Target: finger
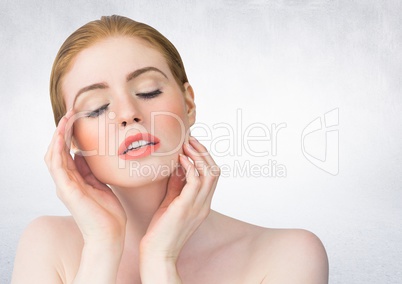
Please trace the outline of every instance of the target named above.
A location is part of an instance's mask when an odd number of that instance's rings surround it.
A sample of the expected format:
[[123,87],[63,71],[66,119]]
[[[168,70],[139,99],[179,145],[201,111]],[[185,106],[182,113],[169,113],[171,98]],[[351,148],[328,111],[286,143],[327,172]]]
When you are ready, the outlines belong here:
[[218,181],[218,177],[213,183],[210,190],[209,191],[206,195],[202,196],[202,195],[199,197],[201,202],[203,199],[204,201],[210,208],[215,191]]
[[208,163],[214,162],[212,161],[214,160],[210,157],[209,152],[204,145],[201,144],[195,137],[191,136],[189,138],[189,143],[192,147],[198,151],[199,155],[204,157]]
[[71,148],[71,144],[73,133],[73,126],[76,121],[81,118],[87,116],[87,113],[85,112],[79,112],[77,113],[73,110],[69,110],[71,111],[66,114],[67,122],[66,120],[65,131],[65,136],[66,144],[69,150]]
[[48,153],[52,151],[49,151],[50,150],[54,147],[56,139],[59,139],[58,135],[62,135],[64,139],[64,136],[65,126],[67,119],[65,114],[60,120],[58,123],[57,127],[52,139],[51,143],[50,143],[48,148]]
[[[217,166],[216,162],[214,160],[205,146],[202,145],[195,137],[191,136],[190,135],[189,141],[190,145],[199,153],[200,153],[209,166],[213,166],[213,165]],[[219,176],[219,173],[215,173],[218,174]],[[217,169],[212,169],[215,170]]]
[[[50,165],[54,172],[58,172],[58,177],[63,179],[58,181],[64,183],[68,183],[71,176],[74,176],[75,180],[77,180],[77,177],[74,172],[76,169],[74,162],[71,155],[69,151],[66,151],[66,145],[64,137],[64,133],[65,125],[69,117],[70,111],[61,119],[57,128],[56,133],[56,138],[51,149],[51,156]],[[66,172],[69,171],[69,174]],[[54,181],[57,182],[57,180]]]
[[70,153],[71,142],[72,132],[72,126],[74,122],[76,114],[75,114],[73,109],[70,109],[62,118],[59,123],[57,129],[59,133],[63,136],[63,149],[66,154],[61,154],[62,158],[63,166],[64,164],[66,168],[73,170],[77,169],[76,168],[76,167]]
[[84,179],[89,175],[92,173],[84,157],[80,155],[76,154],[74,158],[74,162],[77,168],[77,170],[81,175]]
[[64,137],[67,148],[69,149],[71,148],[71,144],[73,129],[73,125],[75,121],[74,117],[74,113],[71,109],[71,112],[68,112],[66,115],[67,120],[66,123],[65,128],[65,132]]
[[179,165],[179,166],[175,168],[170,177],[168,182],[166,194],[160,206],[161,208],[169,206],[174,199],[178,196],[179,196],[183,188],[186,183],[184,170],[183,170],[182,166]]
[[105,184],[96,178],[94,174],[92,172],[87,162],[83,156],[76,154],[73,163],[74,163],[77,170],[77,173],[82,177],[85,182],[95,188],[102,190],[110,191],[110,188]]
[[179,160],[185,171],[186,177],[186,184],[183,189],[180,195],[180,197],[186,201],[190,202],[194,202],[201,186],[201,181],[198,173],[195,168],[195,167],[191,162],[188,157],[182,154],[179,154]]
[[202,178],[207,174],[206,171],[208,167],[208,163],[207,162],[197,150],[193,148],[190,144],[184,143],[183,145],[184,153],[191,158],[194,162],[195,167],[196,169],[200,174],[201,178]]
[[[75,164],[73,169],[67,169],[65,161],[69,159],[73,160],[70,154],[64,150],[64,140],[63,136],[59,133],[55,142],[52,158],[51,165],[51,174],[54,181],[56,185],[57,195],[63,202],[73,214],[74,206],[73,207],[74,202],[84,194],[82,191],[85,188],[79,188],[78,185],[80,184],[84,184],[84,181],[80,174],[76,171]],[[72,161],[73,165],[75,163]]]
[[204,167],[203,173],[205,177],[203,181],[203,186],[200,191],[200,193],[197,198],[197,202],[200,204],[206,203],[210,207],[217,183],[221,172],[219,166],[215,162],[205,147],[194,137],[190,136],[189,140],[194,149],[201,153],[206,163]]
[[64,136],[60,133],[59,133],[55,142],[54,148],[52,156],[52,166],[56,169],[61,169],[65,171],[69,170],[73,170],[76,169],[71,156],[69,152],[65,151],[66,145],[65,147],[65,143]]
[[70,170],[76,170],[76,166],[73,159],[72,155],[70,151],[70,145],[66,140],[66,134],[62,135],[62,140],[63,142],[61,146],[62,146],[62,152],[60,153],[62,160],[63,167]]
[[73,109],[70,109],[65,115],[61,126],[59,127],[62,127],[63,135],[65,142],[66,147],[65,148],[66,151],[69,151],[71,147],[72,132],[73,128],[73,123],[74,123],[76,119],[75,116],[76,116]]
[[47,149],[47,151],[45,155],[45,161],[49,168],[51,160],[52,159],[53,151],[56,139],[58,139],[58,135],[62,132],[64,131],[65,126],[66,116],[70,113],[66,113],[60,120],[56,129],[53,135],[50,143]]
[[71,108],[60,120],[57,126],[57,129],[60,133],[64,135],[66,126],[68,119],[72,116],[73,112],[73,111]]
[[58,134],[54,144],[53,152],[50,167],[52,176],[57,188],[59,189],[63,188],[69,188],[66,186],[69,182],[70,178],[69,178],[64,164],[62,155],[66,153],[63,149],[64,145],[64,140],[61,134],[59,132]]
[[[189,146],[191,146],[193,150],[192,151],[190,147],[185,146],[190,150],[186,151],[195,162],[196,167],[199,172],[204,176],[218,177],[220,175],[220,171],[218,166],[213,159],[205,147],[200,143],[197,140],[193,139],[195,140],[190,140],[192,145]],[[198,153],[194,155],[193,154],[194,152]]]
[[[217,182],[217,178],[208,173],[207,172],[207,176],[201,177],[203,176],[197,176],[199,184],[197,188],[186,188],[187,186],[184,188],[181,194],[182,198],[185,198],[188,202],[192,202],[192,207],[193,205],[197,212],[200,212],[200,216],[206,217],[207,214],[210,210],[213,194],[214,194]],[[195,171],[195,167],[186,156],[182,156],[185,161],[182,162],[184,166],[186,160],[187,160],[188,164],[188,168],[190,171],[188,171],[187,176],[193,168]],[[205,216],[202,212],[206,213]]]

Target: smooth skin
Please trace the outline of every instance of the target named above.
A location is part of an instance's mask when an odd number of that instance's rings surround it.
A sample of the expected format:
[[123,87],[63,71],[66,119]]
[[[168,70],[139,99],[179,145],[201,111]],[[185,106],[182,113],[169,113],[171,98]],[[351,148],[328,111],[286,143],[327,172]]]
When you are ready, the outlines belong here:
[[[158,51],[137,38],[113,37],[102,41],[80,52],[66,76],[63,87],[67,107],[71,109],[60,121],[45,156],[45,160],[56,186],[57,194],[69,210],[72,216],[65,217],[47,216],[36,219],[28,227],[21,238],[15,261],[12,283],[144,283],[260,283],[321,284],[328,283],[328,261],[324,247],[316,235],[304,230],[268,229],[242,222],[210,210],[212,198],[221,172],[205,147],[186,132],[195,121],[194,92],[188,83],[181,86],[175,81],[164,59]],[[151,155],[141,159],[143,166],[168,166],[172,160],[179,163],[180,167],[172,168],[169,176],[159,175],[153,179],[139,175],[133,178],[127,167],[118,167],[119,158],[116,152],[107,155],[71,156],[69,146],[84,151],[96,148],[101,138],[106,141],[106,149],[116,150],[130,129],[151,130],[151,112],[163,110],[171,113],[183,122],[185,134],[175,120],[165,117],[155,121],[155,133],[161,140],[160,152],[171,154],[162,156]],[[127,82],[127,74],[148,66],[155,67],[163,73],[151,71]],[[107,102],[108,110],[96,118],[81,116],[84,110],[95,110]],[[105,87],[93,90],[76,98],[76,93],[81,88],[101,81]],[[161,89],[161,94],[145,101],[139,94]],[[107,126],[106,131],[93,126],[104,118]],[[185,136],[184,143],[177,139]]]

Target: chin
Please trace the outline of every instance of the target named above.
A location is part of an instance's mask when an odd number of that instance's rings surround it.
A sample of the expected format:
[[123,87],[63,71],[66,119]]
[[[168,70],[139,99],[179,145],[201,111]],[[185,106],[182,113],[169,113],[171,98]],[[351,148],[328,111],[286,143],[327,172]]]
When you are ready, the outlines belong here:
[[178,152],[171,155],[162,157],[154,157],[151,159],[144,159],[125,161],[119,161],[119,166],[111,167],[100,166],[97,164],[92,167],[91,168],[97,178],[104,183],[108,184],[113,187],[143,187],[155,182],[160,182],[169,178],[171,174],[178,166]]

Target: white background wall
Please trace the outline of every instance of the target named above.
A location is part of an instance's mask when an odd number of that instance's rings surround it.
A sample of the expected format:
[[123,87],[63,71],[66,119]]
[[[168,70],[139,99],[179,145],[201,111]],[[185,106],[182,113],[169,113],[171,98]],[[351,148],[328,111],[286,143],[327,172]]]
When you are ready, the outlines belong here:
[[[217,149],[211,149],[218,163],[228,168],[227,175],[234,174],[235,160],[262,167],[270,160],[286,167],[286,177],[228,176],[220,179],[213,206],[216,210],[249,222],[268,227],[296,227],[311,230],[319,236],[326,247],[330,262],[330,283],[402,283],[402,130],[402,79],[402,2],[389,0],[333,1],[326,0],[224,1],[168,1],[0,1],[0,175],[2,186],[0,194],[0,283],[9,283],[18,239],[24,228],[34,218],[41,215],[69,214],[55,195],[54,186],[42,159],[54,129],[48,93],[48,82],[52,62],[60,45],[69,34],[81,25],[102,15],[121,14],[154,26],[169,38],[182,54],[190,81],[195,89],[199,121],[212,128],[222,121],[234,127],[241,109],[243,129],[256,122],[266,125],[286,123],[287,127],[278,131],[276,156],[253,157],[244,151],[236,151],[235,156],[219,157]],[[316,167],[305,158],[301,150],[301,133],[309,123],[332,109],[339,109],[339,125],[335,127],[339,134],[339,174],[332,175]],[[305,140],[309,154],[324,159],[325,131],[320,131]],[[270,143],[253,143],[254,148],[270,150]],[[224,135],[221,129],[215,129],[214,136]]]

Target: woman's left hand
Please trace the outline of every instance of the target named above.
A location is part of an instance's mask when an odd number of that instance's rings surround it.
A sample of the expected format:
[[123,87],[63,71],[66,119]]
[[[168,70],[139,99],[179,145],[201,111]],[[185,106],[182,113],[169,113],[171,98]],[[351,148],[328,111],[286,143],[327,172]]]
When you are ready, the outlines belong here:
[[[220,175],[220,170],[204,146],[197,141],[194,137],[189,137],[190,144],[185,143],[183,147],[185,155],[180,154],[179,160],[181,165],[172,174],[168,183],[166,195],[159,208],[154,215],[145,235],[141,241],[140,247],[141,277],[146,271],[147,263],[151,263],[154,269],[157,262],[168,263],[175,266],[177,259],[184,244],[207,217],[209,215],[212,198]],[[188,157],[192,159],[194,163],[191,162]],[[155,270],[150,272],[155,274]]]

